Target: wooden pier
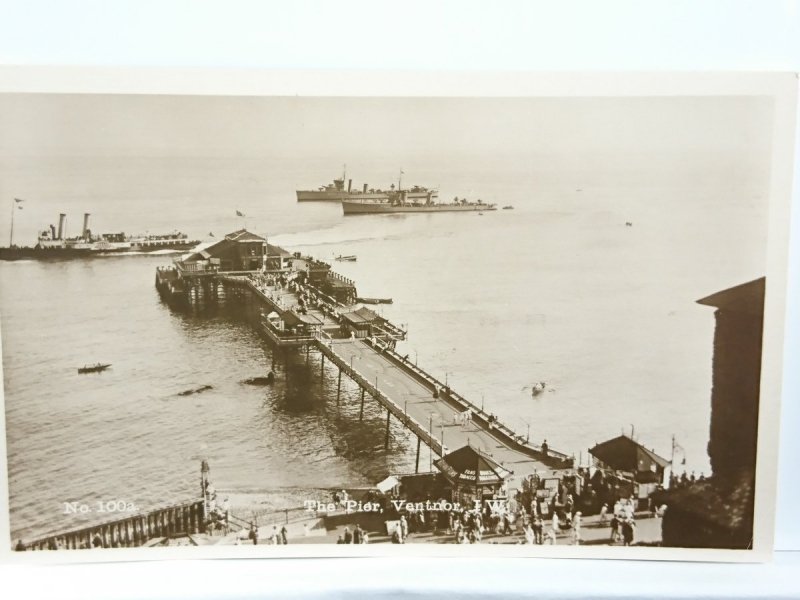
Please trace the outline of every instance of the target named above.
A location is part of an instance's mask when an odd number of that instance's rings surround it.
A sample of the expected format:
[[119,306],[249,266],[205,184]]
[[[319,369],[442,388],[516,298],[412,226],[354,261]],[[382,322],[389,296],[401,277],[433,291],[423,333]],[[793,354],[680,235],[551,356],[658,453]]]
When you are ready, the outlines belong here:
[[573,458],[565,454],[530,443],[524,436],[496,420],[491,415],[467,400],[441,382],[399,355],[389,346],[376,339],[360,340],[337,340],[320,337],[315,340],[315,347],[340,370],[337,391],[337,400],[341,389],[341,372],[353,380],[362,389],[360,414],[363,418],[364,391],[387,410],[386,448],[389,444],[389,426],[392,416],[417,436],[416,472],[419,472],[420,447],[423,442],[439,457],[469,444],[489,455],[519,477],[572,467]]
[[[341,397],[343,373],[360,387],[360,419],[367,395],[386,409],[386,430],[385,447],[389,447],[392,416],[417,437],[416,471],[419,471],[420,449],[424,443],[439,457],[468,444],[478,448],[521,478],[533,473],[571,468],[575,458],[532,443],[523,435],[503,423],[394,351],[396,342],[405,339],[406,331],[365,307],[359,308],[355,301],[357,295],[354,282],[333,272],[328,264],[271,246],[273,253],[291,257],[281,264],[281,269],[268,270],[266,254],[261,269],[248,271],[222,271],[204,254],[206,260],[178,262],[172,269],[159,269],[156,286],[167,301],[177,296],[185,306],[202,302],[242,300],[254,303],[261,308],[261,331],[275,347],[294,347],[319,351],[322,374],[326,360],[338,369],[337,403]],[[191,293],[199,287],[208,291]]]

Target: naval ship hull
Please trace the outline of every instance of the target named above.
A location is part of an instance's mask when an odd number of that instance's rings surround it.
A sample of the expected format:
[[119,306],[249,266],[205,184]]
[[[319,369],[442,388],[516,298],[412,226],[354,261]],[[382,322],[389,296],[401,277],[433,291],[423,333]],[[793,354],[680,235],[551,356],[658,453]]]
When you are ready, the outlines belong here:
[[297,190],[296,193],[298,202],[305,201],[328,201],[339,202],[347,197],[347,192],[341,191],[327,191]]
[[342,201],[343,215],[385,214],[406,213],[425,213],[448,212],[479,212],[496,210],[496,206],[485,204],[480,205],[474,204],[436,204],[426,205],[422,204],[416,205],[394,205],[389,203],[371,202]]
[[[296,190],[297,202],[308,201],[332,201],[336,202],[349,201],[389,202],[391,195],[396,192],[357,192],[335,191],[308,191]],[[423,202],[428,198],[428,192],[412,192],[408,191],[407,196],[408,200],[413,201],[415,200]],[[439,195],[435,192],[431,192],[431,198],[435,199]]]
[[135,244],[121,248],[109,248],[100,250],[89,248],[66,248],[18,247],[0,247],[0,260],[12,261],[17,260],[41,260],[50,261],[80,259],[99,257],[119,256],[127,254],[136,255],[147,254],[158,251],[189,251],[197,245],[200,241],[190,241],[186,243],[178,243],[164,244],[157,246]]

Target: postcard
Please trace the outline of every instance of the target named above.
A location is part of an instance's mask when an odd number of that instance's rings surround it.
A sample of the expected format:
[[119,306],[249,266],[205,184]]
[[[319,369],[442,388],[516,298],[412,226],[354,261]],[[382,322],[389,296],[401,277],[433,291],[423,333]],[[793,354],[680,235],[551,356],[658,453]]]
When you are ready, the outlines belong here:
[[3,556],[6,560],[55,562],[208,557],[423,555],[539,556],[751,561],[768,560],[772,548],[796,83],[793,74],[659,75],[494,73],[199,73],[7,68],[0,93],[0,317],[5,453]]

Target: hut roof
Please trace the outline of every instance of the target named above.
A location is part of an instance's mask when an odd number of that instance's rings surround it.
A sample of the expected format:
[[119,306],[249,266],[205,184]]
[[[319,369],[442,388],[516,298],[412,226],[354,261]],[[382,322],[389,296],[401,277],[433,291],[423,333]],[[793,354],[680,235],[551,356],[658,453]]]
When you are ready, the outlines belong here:
[[278,256],[282,258],[287,258],[292,256],[292,254],[281,247],[271,244],[267,244],[267,253],[269,257]]
[[353,312],[360,316],[364,319],[369,321],[373,321],[382,318],[372,310],[366,307],[362,307]]
[[627,436],[622,435],[597,445],[589,450],[590,454],[613,469],[632,473],[651,472],[656,470],[653,466],[664,468],[670,463],[666,460]]
[[379,315],[373,311],[365,307],[363,307],[354,311],[343,313],[342,312],[341,317],[354,324],[363,324],[372,322],[380,319]]
[[284,313],[282,318],[285,324],[292,326],[302,324],[316,326],[323,324],[321,320],[314,316],[309,314],[302,314],[298,313],[293,310],[291,310]]
[[467,483],[482,485],[491,485],[501,483],[513,473],[496,462],[493,458],[470,445],[467,445],[439,459],[434,463],[444,474],[447,478],[454,482]]
[[211,258],[225,253],[225,250],[231,246],[232,242],[227,239],[223,239],[201,250],[192,253],[182,261],[188,263],[211,259]]
[[225,236],[225,239],[232,241],[239,242],[266,242],[265,238],[264,238],[246,230],[247,229],[241,229],[234,232],[230,233]]

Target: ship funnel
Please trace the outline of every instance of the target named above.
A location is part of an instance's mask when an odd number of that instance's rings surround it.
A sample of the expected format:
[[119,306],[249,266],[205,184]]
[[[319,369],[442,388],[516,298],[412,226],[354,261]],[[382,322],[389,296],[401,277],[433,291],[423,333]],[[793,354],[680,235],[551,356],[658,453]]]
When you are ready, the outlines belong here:
[[88,225],[90,214],[91,213],[84,213],[83,227],[82,232],[82,237],[85,238],[87,237],[89,231],[88,229]]
[[59,217],[58,234],[57,239],[63,239],[65,232],[65,226],[66,214],[60,212]]
[[363,188],[363,193],[367,193],[368,188],[368,184],[366,183],[364,183]]
[[51,231],[51,239],[55,240],[56,238],[56,230],[55,226],[51,224],[49,227]]
[[351,192],[352,180],[353,179],[348,179],[348,186],[347,190],[349,194]]

